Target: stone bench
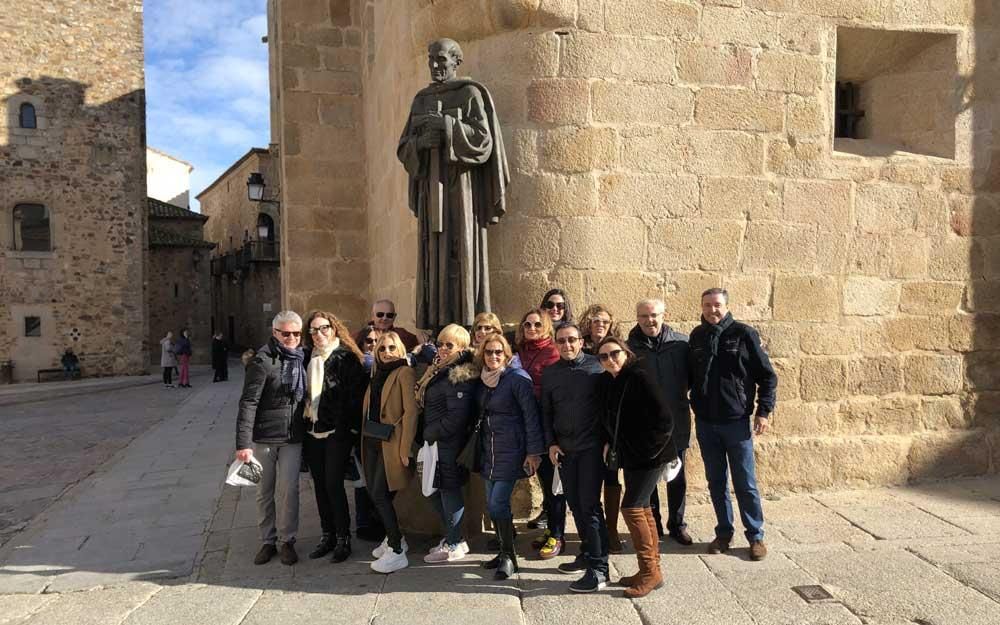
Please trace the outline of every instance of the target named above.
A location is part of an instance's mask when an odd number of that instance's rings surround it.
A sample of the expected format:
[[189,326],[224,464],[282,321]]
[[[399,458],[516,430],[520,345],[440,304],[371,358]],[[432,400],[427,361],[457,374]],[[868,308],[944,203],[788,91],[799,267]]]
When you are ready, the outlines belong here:
[[[60,367],[56,368],[41,369],[37,371],[37,380],[40,384],[43,380],[43,376],[54,375],[61,377],[65,376],[64,368]],[[82,378],[82,367],[78,367],[73,373],[72,377],[78,379]]]

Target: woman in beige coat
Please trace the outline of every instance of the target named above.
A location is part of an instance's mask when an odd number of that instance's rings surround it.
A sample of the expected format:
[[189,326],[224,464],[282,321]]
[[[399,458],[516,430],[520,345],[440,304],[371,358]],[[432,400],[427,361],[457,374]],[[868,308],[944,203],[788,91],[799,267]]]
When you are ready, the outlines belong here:
[[371,553],[377,560],[370,565],[375,572],[390,573],[408,566],[407,545],[401,533],[393,501],[395,492],[406,487],[413,475],[414,461],[410,454],[416,431],[419,412],[414,391],[416,380],[415,371],[408,365],[404,344],[397,333],[388,331],[379,338],[376,349],[371,382],[365,395],[361,453],[367,487],[386,532],[386,540]]

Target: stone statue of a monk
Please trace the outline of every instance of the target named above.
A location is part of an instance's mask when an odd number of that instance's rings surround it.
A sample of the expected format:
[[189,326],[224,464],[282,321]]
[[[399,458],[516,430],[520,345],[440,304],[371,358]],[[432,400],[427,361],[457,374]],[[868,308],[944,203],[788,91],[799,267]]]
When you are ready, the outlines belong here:
[[491,311],[486,227],[496,223],[505,212],[505,189],[509,181],[509,172],[498,120],[491,95],[485,86],[470,79],[457,77],[457,69],[464,58],[459,45],[451,39],[441,39],[429,44],[428,61],[432,82],[414,97],[409,116],[398,145],[397,155],[409,175],[409,207],[418,219],[418,261],[416,277],[416,323],[418,327],[436,330],[450,323],[470,326],[478,312]]

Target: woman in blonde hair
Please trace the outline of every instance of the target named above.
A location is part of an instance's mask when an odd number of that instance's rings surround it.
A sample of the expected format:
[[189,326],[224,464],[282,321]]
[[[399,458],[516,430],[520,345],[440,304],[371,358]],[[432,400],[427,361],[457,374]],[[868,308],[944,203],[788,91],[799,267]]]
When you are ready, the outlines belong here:
[[473,336],[472,347],[475,351],[481,346],[484,339],[491,334],[502,334],[502,325],[498,316],[491,312],[478,313],[473,324]]
[[461,326],[452,323],[441,330],[436,343],[438,352],[434,361],[421,378],[416,387],[417,402],[422,410],[424,439],[430,443],[437,443],[438,457],[435,480],[438,490],[429,498],[432,505],[440,516],[446,529],[446,537],[424,558],[427,563],[447,562],[462,559],[470,551],[462,535],[462,522],[464,514],[464,502],[462,489],[468,478],[468,471],[456,461],[466,442],[470,426],[477,414],[476,389],[479,382],[479,369],[473,361],[473,353],[469,351],[470,333]]
[[369,387],[365,396],[361,454],[367,488],[374,502],[376,511],[386,531],[386,539],[371,553],[377,560],[370,565],[375,572],[390,573],[408,566],[406,552],[408,547],[402,535],[393,503],[394,494],[408,485],[413,473],[413,461],[410,454],[417,427],[419,412],[413,390],[416,383],[415,371],[408,365],[405,346],[396,331],[387,331],[379,338]]
[[344,324],[332,313],[315,311],[308,315],[306,341],[307,379],[305,417],[307,430],[304,447],[305,460],[312,476],[323,536],[319,544],[308,556],[314,560],[332,552],[331,562],[342,562],[351,555],[349,507],[343,477],[360,434],[362,405],[367,379],[362,363],[363,355]]

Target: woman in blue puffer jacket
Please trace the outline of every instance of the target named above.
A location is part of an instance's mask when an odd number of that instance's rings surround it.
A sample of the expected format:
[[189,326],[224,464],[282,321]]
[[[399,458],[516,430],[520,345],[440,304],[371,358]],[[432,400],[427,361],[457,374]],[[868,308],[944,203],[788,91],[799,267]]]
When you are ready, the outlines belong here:
[[539,465],[545,449],[538,406],[534,396],[531,377],[521,368],[507,366],[513,357],[509,342],[500,334],[491,334],[483,340],[476,352],[477,362],[481,365],[479,402],[482,418],[480,434],[481,456],[481,475],[484,479],[488,513],[496,529],[500,550],[498,556],[483,564],[485,568],[496,569],[495,579],[506,579],[517,571],[511,498],[516,481],[533,475]]

